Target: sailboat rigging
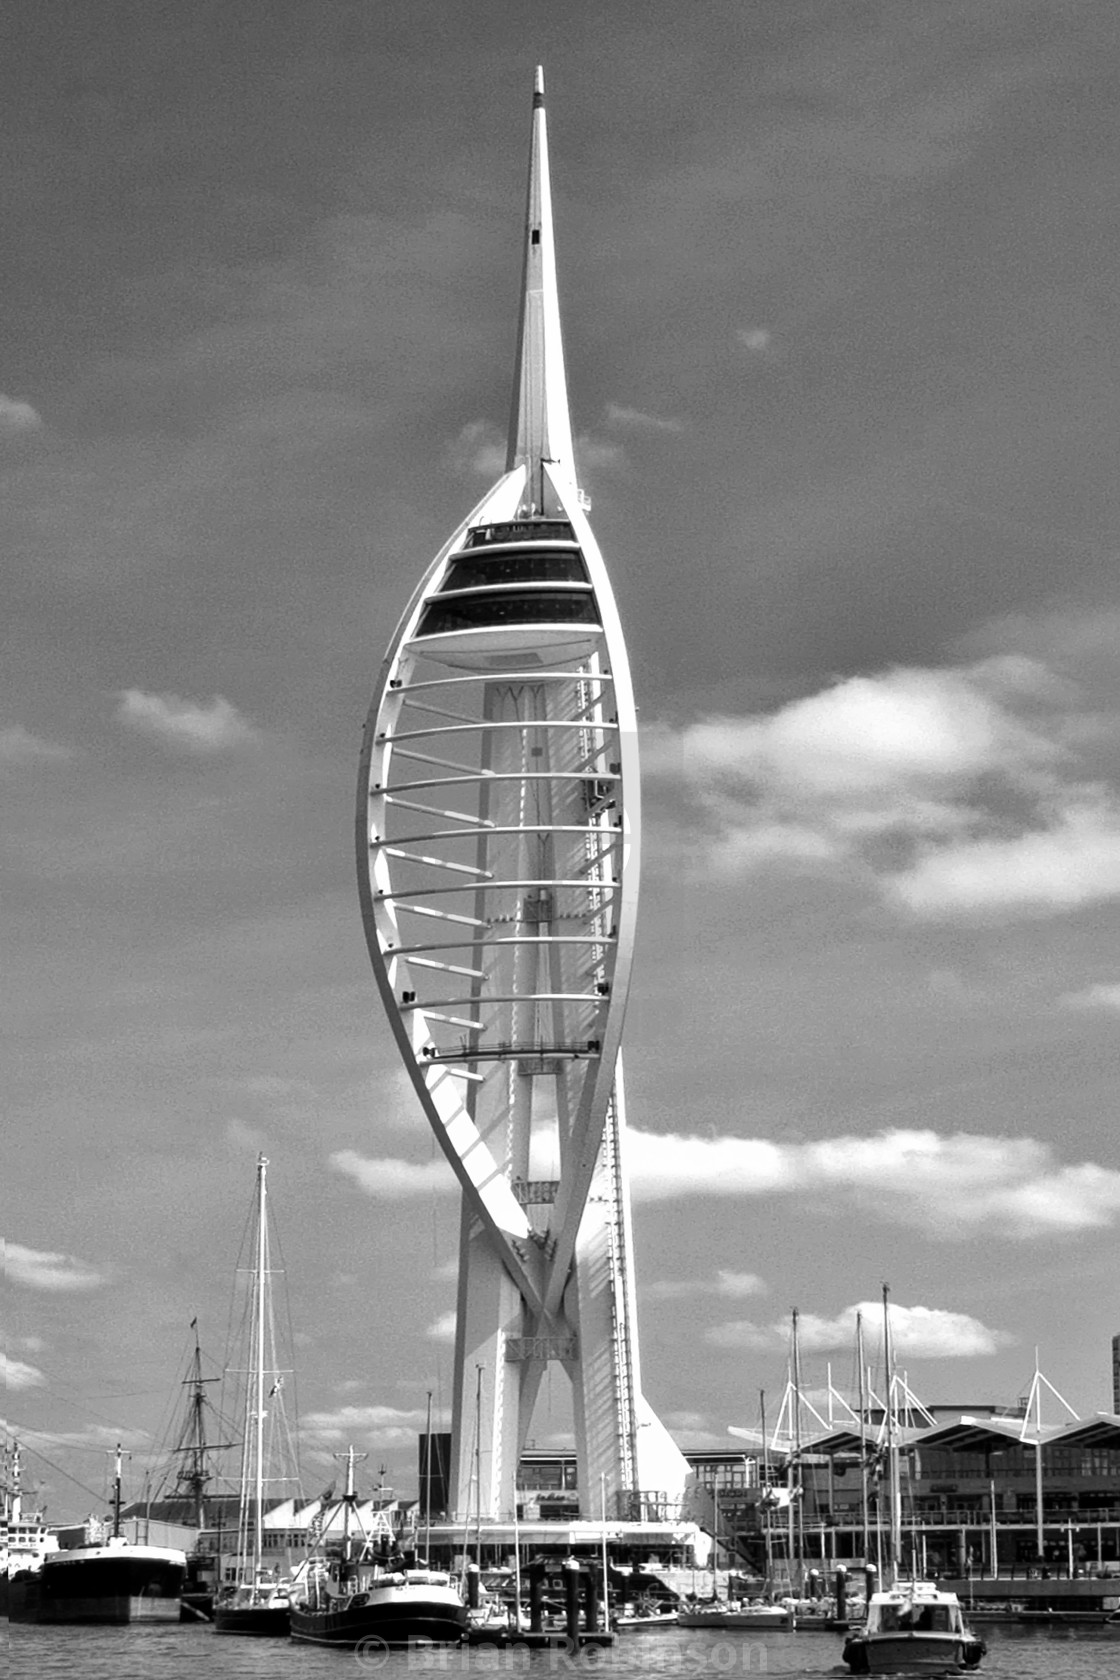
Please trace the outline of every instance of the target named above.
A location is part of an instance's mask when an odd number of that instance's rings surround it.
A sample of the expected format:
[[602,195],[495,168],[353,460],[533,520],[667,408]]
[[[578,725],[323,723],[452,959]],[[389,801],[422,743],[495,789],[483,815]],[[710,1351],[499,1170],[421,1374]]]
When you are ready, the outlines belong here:
[[267,1197],[267,1157],[258,1156],[252,1237],[251,1291],[248,1307],[248,1360],[243,1407],[244,1424],[239,1484],[236,1578],[232,1592],[216,1603],[214,1622],[218,1633],[287,1634],[289,1621],[290,1583],[265,1561],[265,1492],[279,1482],[294,1482],[298,1492],[298,1470],[286,1475],[279,1461],[282,1448],[289,1461],[296,1456],[284,1404],[284,1378],[292,1374],[278,1365],[272,1289],[273,1272]]
[[849,1634],[842,1655],[852,1674],[941,1674],[978,1666],[986,1646],[966,1625],[958,1596],[927,1581],[903,1577],[900,1461],[900,1427],[897,1412],[899,1387],[895,1375],[888,1286],[882,1285],[886,1401],[884,1418],[887,1471],[889,1537],[882,1590],[869,1593],[865,1625]]

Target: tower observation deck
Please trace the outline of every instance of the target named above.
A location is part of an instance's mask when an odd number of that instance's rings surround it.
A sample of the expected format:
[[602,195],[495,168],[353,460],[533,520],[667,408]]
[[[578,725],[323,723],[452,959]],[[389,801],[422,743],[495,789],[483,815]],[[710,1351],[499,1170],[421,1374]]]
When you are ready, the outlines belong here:
[[516,1503],[516,1472],[546,1370],[558,1364],[571,1381],[581,1511],[633,1521],[678,1518],[688,1465],[641,1396],[620,1046],[637,922],[640,824],[636,720],[626,650],[610,582],[577,485],[558,308],[543,83],[536,72],[517,356],[506,470],[429,565],[393,635],[366,725],[361,756],[357,826],[359,888],[366,935],[383,1003],[419,1104],[462,1188],[449,1514],[507,1521]]

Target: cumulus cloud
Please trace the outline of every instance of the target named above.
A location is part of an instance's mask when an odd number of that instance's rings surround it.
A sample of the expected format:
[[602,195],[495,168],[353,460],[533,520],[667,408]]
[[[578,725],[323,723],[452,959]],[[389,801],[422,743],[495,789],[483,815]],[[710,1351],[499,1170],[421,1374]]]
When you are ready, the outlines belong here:
[[414,1163],[392,1158],[366,1158],[351,1150],[333,1152],[328,1161],[334,1169],[348,1175],[367,1194],[377,1200],[405,1200],[437,1193],[448,1193],[457,1189],[457,1181],[447,1164],[441,1158],[424,1163]]
[[83,1261],[62,1252],[38,1251],[10,1241],[4,1241],[4,1269],[10,1280],[25,1287],[51,1292],[78,1291],[95,1288],[105,1281],[103,1275]]
[[490,480],[498,478],[506,469],[506,442],[501,432],[492,422],[483,418],[466,423],[449,446],[448,455],[452,470],[463,476],[477,476]]
[[0,1352],[0,1370],[2,1370],[4,1385],[12,1391],[25,1389],[42,1385],[45,1381],[44,1374],[32,1365]]
[[1097,983],[1077,992],[1066,994],[1058,1001],[1063,1008],[1116,1011],[1120,1013],[1120,983]]
[[889,881],[889,891],[909,909],[923,915],[949,911],[1059,910],[1076,908],[1105,899],[1120,897],[1120,810],[1103,803],[1077,807],[1057,816],[1051,827],[1007,838],[969,838],[923,852],[911,867]]
[[733,874],[778,865],[854,877],[878,890],[887,902],[920,917],[1057,912],[1120,895],[1120,797],[1084,754],[1106,754],[1107,731],[1071,685],[1031,658],[1003,656],[955,669],[904,668],[846,679],[761,716],[708,716],[678,728],[657,725],[643,732],[643,765],[651,786],[690,792],[682,842],[720,871]]
[[226,1122],[225,1133],[227,1143],[233,1148],[259,1152],[268,1147],[268,1138],[264,1129],[246,1122],[236,1116]]
[[589,433],[581,433],[574,440],[574,449],[578,467],[588,472],[608,471],[619,466],[624,460],[624,452],[619,444]]
[[452,1310],[442,1314],[427,1327],[425,1333],[426,1337],[433,1340],[444,1342],[453,1342],[455,1337],[457,1322],[457,1313]]
[[425,1427],[426,1411],[418,1409],[399,1409],[382,1405],[346,1405],[335,1409],[313,1412],[301,1418],[301,1433],[310,1441],[322,1446],[362,1439],[374,1447],[385,1448],[404,1446],[413,1447],[418,1432]]
[[752,1273],[743,1273],[720,1269],[712,1279],[658,1280],[642,1288],[643,1298],[654,1300],[675,1300],[709,1294],[727,1298],[738,1298],[767,1293],[767,1286],[762,1278]]
[[[1027,1137],[990,1137],[974,1134],[896,1129],[803,1142],[775,1142],[765,1137],[699,1137],[631,1129],[627,1147],[634,1201],[670,1201],[685,1196],[791,1196],[820,1199],[829,1213],[859,1213],[944,1236],[968,1236],[979,1231],[1016,1239],[1101,1229],[1120,1221],[1120,1171],[1090,1163],[1062,1163],[1050,1145]],[[377,1201],[401,1201],[457,1191],[455,1177],[440,1159],[423,1163],[365,1156],[343,1148],[328,1160]],[[767,1292],[757,1273],[722,1270],[709,1280],[663,1278],[645,1286],[648,1300],[684,1300],[690,1295],[741,1297]]]
[[72,755],[68,748],[39,737],[17,724],[0,729],[0,766],[19,766],[36,763],[59,762],[69,759]]
[[770,350],[772,345],[772,335],[768,329],[762,327],[740,328],[736,333],[737,342],[746,350],[755,354],[763,354]]
[[[968,1314],[941,1309],[891,1303],[891,1336],[896,1354],[909,1358],[965,1358],[991,1354],[1015,1341],[1008,1333],[990,1329]],[[803,1351],[824,1353],[850,1350],[855,1347],[857,1313],[862,1313],[864,1322],[876,1322],[882,1310],[878,1302],[864,1302],[848,1307],[832,1319],[809,1313],[799,1314],[799,1340]],[[784,1321],[762,1326],[743,1319],[713,1326],[704,1333],[706,1341],[721,1348],[773,1351],[785,1346],[789,1336],[789,1325]]]
[[1091,1164],[1062,1165],[1048,1144],[1029,1139],[895,1129],[868,1136],[846,1136],[812,1142],[782,1143],[756,1138],[688,1136],[631,1132],[629,1153],[632,1190],[637,1201],[658,1201],[684,1196],[817,1195],[829,1212],[850,1213],[853,1209],[942,1236],[963,1237],[975,1232],[1018,1238],[1060,1234],[1110,1226],[1120,1218],[1120,1171]]
[[172,694],[158,695],[145,693],[136,688],[120,692],[115,716],[118,722],[172,746],[198,754],[218,753],[256,742],[259,732],[229,701],[218,695],[206,706]]
[[[900,1129],[795,1143],[733,1136],[697,1136],[629,1130],[629,1173],[634,1201],[650,1203],[686,1197],[794,1196],[819,1199],[827,1212],[867,1216],[948,1237],[963,1238],[978,1232],[1020,1239],[1106,1228],[1120,1221],[1120,1171],[1090,1163],[1062,1164],[1049,1144],[1031,1139]],[[442,1159],[420,1164],[389,1158],[366,1158],[350,1150],[333,1153],[329,1163],[377,1200],[406,1200],[457,1191],[457,1181]],[[764,1293],[767,1285],[754,1274],[726,1270],[709,1280],[658,1280],[644,1288],[646,1298],[667,1300],[705,1294],[730,1297]]]
[[606,420],[609,425],[623,429],[656,433],[678,434],[684,430],[684,422],[673,417],[650,414],[634,408],[611,402],[606,406]]
[[31,404],[0,393],[0,432],[19,433],[34,431],[40,429],[43,423],[41,417]]
[[151,1435],[146,1431],[117,1424],[92,1424],[76,1430],[50,1432],[28,1429],[20,1429],[20,1439],[30,1449],[52,1455],[59,1448],[105,1452],[111,1451],[119,1444],[128,1452],[141,1452],[151,1446]]

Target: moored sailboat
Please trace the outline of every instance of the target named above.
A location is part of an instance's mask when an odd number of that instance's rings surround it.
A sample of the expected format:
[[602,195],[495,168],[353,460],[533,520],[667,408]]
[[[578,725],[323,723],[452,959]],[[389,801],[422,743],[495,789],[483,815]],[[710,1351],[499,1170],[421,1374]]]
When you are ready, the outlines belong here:
[[885,1414],[890,1526],[888,1565],[890,1578],[884,1589],[869,1595],[865,1624],[846,1638],[842,1656],[853,1674],[939,1674],[977,1667],[985,1651],[984,1642],[968,1628],[957,1595],[930,1582],[901,1578],[901,1504],[898,1437],[888,1287],[883,1288],[884,1348],[887,1393]]
[[272,1307],[271,1281],[272,1273],[267,1202],[267,1159],[263,1154],[258,1157],[253,1242],[252,1291],[249,1318],[249,1363],[244,1401],[244,1429],[241,1464],[236,1579],[232,1587],[214,1603],[214,1630],[221,1634],[287,1636],[292,1584],[265,1562],[265,1490],[276,1478],[269,1474],[269,1438],[286,1433],[286,1428],[265,1430],[273,1412],[283,1424],[283,1372],[278,1368]]

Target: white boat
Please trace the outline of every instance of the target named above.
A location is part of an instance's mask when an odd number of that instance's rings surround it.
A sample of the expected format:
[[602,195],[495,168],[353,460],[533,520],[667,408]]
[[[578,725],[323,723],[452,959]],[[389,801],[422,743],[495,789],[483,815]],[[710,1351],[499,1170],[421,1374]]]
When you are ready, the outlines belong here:
[[792,1628],[795,1624],[794,1609],[788,1604],[747,1603],[727,1606],[721,1624],[727,1630],[744,1630]]
[[790,1605],[782,1603],[772,1604],[759,1601],[741,1601],[716,1599],[682,1607],[678,1614],[678,1625],[688,1629],[755,1630],[793,1628],[794,1616]]
[[886,1415],[890,1533],[888,1558],[893,1580],[869,1596],[864,1624],[846,1637],[842,1656],[853,1674],[943,1674],[977,1667],[985,1651],[984,1642],[967,1627],[958,1596],[927,1581],[898,1578],[902,1554],[898,1435],[894,1406],[894,1375],[889,1313],[889,1290],[883,1286],[884,1354],[888,1397]]
[[283,1400],[284,1371],[279,1370],[273,1328],[271,1281],[274,1269],[271,1261],[266,1182],[268,1161],[262,1153],[257,1164],[247,1380],[244,1403],[244,1428],[241,1464],[236,1579],[232,1589],[221,1594],[214,1603],[213,1626],[218,1634],[288,1637],[292,1584],[264,1561],[266,1488],[278,1480],[295,1479],[271,1474],[288,1433]]
[[47,1528],[42,1510],[24,1510],[21,1479],[21,1450],[18,1440],[13,1440],[10,1448],[5,1447],[3,1484],[0,1488],[0,1513],[3,1519],[0,1529],[0,1612],[13,1621],[35,1620],[37,1616],[39,1576],[45,1557],[59,1549],[58,1537]]
[[844,1660],[853,1674],[945,1673],[977,1667],[985,1650],[984,1642],[968,1628],[957,1595],[928,1582],[910,1581],[871,1595],[865,1624],[847,1637],[843,1649]]

